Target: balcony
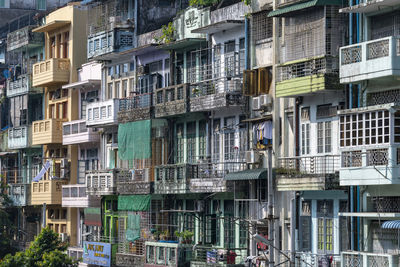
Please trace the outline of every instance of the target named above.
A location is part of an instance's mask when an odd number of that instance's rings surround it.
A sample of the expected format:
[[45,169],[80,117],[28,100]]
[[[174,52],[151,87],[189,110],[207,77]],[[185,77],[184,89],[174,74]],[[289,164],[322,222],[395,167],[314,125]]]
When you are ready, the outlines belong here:
[[43,46],[44,42],[44,36],[42,33],[38,33],[32,32],[32,29],[36,27],[37,26],[27,26],[25,27],[17,30],[8,34],[7,37],[7,51],[11,51],[16,50],[20,48],[34,48],[38,47]]
[[339,115],[340,131],[339,135],[340,139],[341,164],[340,173],[340,186],[365,185],[377,185],[400,184],[400,137],[399,133],[400,123],[400,113],[397,109],[397,104],[386,104],[384,105],[370,106],[363,108],[351,109],[338,111]]
[[196,165],[181,163],[183,164],[173,164],[158,166],[155,167],[155,171],[154,194],[182,194],[189,193],[189,182],[191,178],[197,177],[196,173],[198,170]]
[[73,120],[75,121],[67,122],[63,123],[63,145],[67,145],[78,144],[93,142],[99,142],[100,138],[98,133],[95,128],[87,128],[86,125],[86,120]]
[[57,85],[69,82],[70,74],[70,60],[65,58],[54,58],[44,61],[40,62],[33,65],[33,72],[32,87],[44,87],[53,85]]
[[390,36],[385,38],[378,39],[357,44],[343,47],[340,50],[340,83],[358,83],[365,80],[382,79],[392,79],[396,76],[400,76],[400,41],[399,37]]
[[189,186],[190,192],[195,193],[204,193],[223,192],[232,191],[233,187],[224,180],[226,174],[241,171],[247,169],[246,163],[235,162],[213,163],[203,163],[195,165],[191,165],[191,174],[193,174],[189,182]]
[[399,255],[382,254],[367,252],[348,251],[341,253],[341,267],[358,267],[362,266],[365,267],[380,266],[393,267],[397,267],[399,263]]
[[231,106],[240,106],[245,104],[245,99],[242,94],[242,83],[240,79],[232,79],[230,80],[223,79],[214,81],[204,82],[191,86],[190,110],[191,112],[202,111],[208,111]]
[[14,206],[25,206],[29,205],[30,195],[30,184],[22,183],[19,183],[15,184],[9,184],[8,195],[12,202]]
[[90,196],[86,194],[86,185],[84,184],[75,184],[71,185],[63,185],[62,188],[62,206],[65,207],[79,207],[83,208],[90,207],[95,207],[100,206],[100,199],[94,196]]
[[62,205],[62,185],[66,184],[68,181],[56,180],[43,180],[38,182],[33,182],[31,186],[31,205],[43,205],[44,202],[48,205]]
[[147,120],[153,118],[152,109],[152,102],[153,94],[140,94],[142,95],[137,95],[129,98],[121,99],[119,104],[118,121],[120,123],[132,122],[142,120]]
[[7,97],[12,97],[29,93],[42,93],[42,89],[38,88],[31,87],[31,78],[30,74],[22,74],[15,79],[17,80],[12,80],[8,79],[7,82]]
[[296,252],[295,265],[297,267],[310,267],[331,266],[339,266],[340,264],[338,255],[326,254],[313,254],[309,252]]
[[98,196],[107,195],[112,195],[116,193],[117,187],[117,183],[118,179],[124,179],[123,177],[124,176],[128,177],[125,179],[129,179],[131,177],[131,173],[126,170],[122,170],[115,169],[111,170],[101,170],[91,171],[87,172],[86,177],[86,184],[87,188],[86,191],[88,195]]
[[11,149],[18,149],[27,148],[30,146],[31,128],[30,126],[22,126],[18,127],[8,128],[8,148]]
[[278,158],[278,167],[275,171],[277,180],[277,191],[294,191],[325,190],[338,188],[339,184],[340,156],[338,155],[326,155],[322,156],[308,156],[294,157]]
[[129,172],[131,176],[119,176],[118,179],[117,191],[121,194],[150,194],[152,190],[152,183],[153,169],[149,168],[144,168],[142,169],[136,169]]
[[128,254],[124,253],[116,253],[116,266],[143,266],[145,260],[145,256],[141,255]]
[[159,89],[156,89],[155,98],[155,117],[157,118],[162,117],[179,115],[187,113],[189,110],[189,84],[181,84],[179,85],[175,85]]
[[126,30],[120,29],[113,29],[115,30],[101,32],[88,36],[87,59],[108,59],[112,58],[112,55],[130,49],[134,47],[134,32]]
[[246,249],[229,249],[233,252],[238,256],[234,257],[229,257],[228,255],[229,251],[223,248],[219,248],[203,246],[196,246],[192,253],[192,258],[190,262],[190,267],[196,267],[219,266],[223,267],[234,266],[244,266],[240,264],[236,265],[236,260],[244,262],[245,259],[240,256],[246,254]]
[[101,127],[99,126],[116,125],[118,122],[118,115],[120,99],[111,99],[105,101],[90,103],[87,107],[87,112],[86,125],[89,127],[94,126]]
[[48,120],[34,121],[32,124],[32,130],[33,128],[32,137],[32,145],[58,144],[62,144],[62,123],[67,119],[46,119]]
[[337,58],[323,57],[310,60],[291,62],[278,66],[277,70],[276,93],[276,97],[291,97],[307,95],[313,93],[344,89],[339,83],[339,79],[337,71]]

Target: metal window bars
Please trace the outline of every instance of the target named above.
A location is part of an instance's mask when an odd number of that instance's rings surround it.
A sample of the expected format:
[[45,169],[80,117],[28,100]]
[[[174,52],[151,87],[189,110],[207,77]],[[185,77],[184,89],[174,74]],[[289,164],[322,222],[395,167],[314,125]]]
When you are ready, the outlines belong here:
[[278,167],[277,174],[286,175],[293,177],[298,177],[311,176],[316,175],[316,176],[328,174],[332,174],[339,171],[340,165],[340,155],[325,155],[321,156],[306,156],[296,157],[278,158]]

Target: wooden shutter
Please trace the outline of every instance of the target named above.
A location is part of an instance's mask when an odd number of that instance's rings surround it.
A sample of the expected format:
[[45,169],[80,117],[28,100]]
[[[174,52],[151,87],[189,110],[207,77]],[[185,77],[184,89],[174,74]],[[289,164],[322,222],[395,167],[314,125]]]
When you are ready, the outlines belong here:
[[261,68],[259,69],[258,70],[258,82],[257,93],[258,95],[263,94],[267,94],[269,93],[270,85],[270,70],[267,68]]
[[243,95],[248,96],[252,96],[256,95],[257,91],[256,92],[257,84],[257,71],[255,70],[244,70],[243,83]]

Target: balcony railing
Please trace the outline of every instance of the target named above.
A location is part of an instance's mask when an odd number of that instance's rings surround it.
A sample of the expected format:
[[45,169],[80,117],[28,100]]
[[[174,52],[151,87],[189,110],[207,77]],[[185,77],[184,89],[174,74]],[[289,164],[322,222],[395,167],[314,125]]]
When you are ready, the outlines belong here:
[[399,263],[399,255],[383,254],[374,253],[368,252],[362,252],[353,251],[349,252],[341,252],[341,267],[369,267],[378,266],[393,267],[397,267]]
[[67,145],[84,143],[93,142],[99,142],[100,136],[99,138],[99,133],[97,132],[95,128],[87,128],[86,125],[86,120],[74,120],[76,121],[67,122],[63,123],[63,145]]
[[[246,249],[229,249],[229,250],[203,246],[197,246],[193,251],[193,257],[191,261],[191,266],[199,267],[208,266],[234,266],[237,260],[238,262],[242,261],[241,256],[243,251],[246,251]],[[229,254],[233,254],[237,255],[234,257],[230,257]]]
[[178,193],[181,194],[189,192],[189,183],[190,179],[198,176],[197,172],[198,172],[197,166],[193,164],[172,164],[160,166],[155,166],[155,171],[154,194],[174,194]]
[[120,100],[118,116],[118,121],[123,123],[125,122],[129,122],[141,120],[151,119],[153,115],[151,111],[153,96],[152,92],[146,94],[142,94],[123,99]]
[[89,196],[86,192],[87,188],[85,184],[75,184],[71,185],[63,185],[62,188],[62,206],[65,207],[93,207],[100,206],[100,199],[96,197],[92,196]]
[[118,177],[118,192],[121,194],[151,194],[152,184],[153,168],[144,168],[140,169],[129,170],[130,175],[122,175]]
[[88,104],[87,108],[87,112],[86,125],[89,126],[97,126],[114,125],[118,123],[118,117],[117,117],[119,109],[120,99],[112,99],[108,100],[99,102],[95,102]]
[[338,177],[338,173],[340,169],[340,155],[325,155],[321,156],[306,156],[296,157],[278,158],[278,168],[276,169],[277,181],[277,187],[279,191],[283,191],[300,190],[300,188],[305,188],[302,190],[317,190],[332,189],[337,187],[339,182]]
[[335,266],[339,267],[339,255],[327,254],[315,254],[307,252],[296,252],[295,259],[295,266],[298,267],[322,267]]
[[30,184],[24,183],[18,183],[16,184],[9,184],[8,194],[10,199],[12,200],[14,206],[24,206],[29,205],[30,195]]
[[115,169],[111,170],[101,170],[91,171],[87,172],[86,177],[86,184],[87,188],[86,191],[88,195],[94,195],[98,196],[105,195],[111,195],[116,193],[118,177],[124,176],[131,177],[131,173],[127,170],[122,170]]
[[26,148],[30,146],[29,142],[31,137],[31,127],[29,126],[22,126],[18,127],[8,128],[8,148],[11,149],[17,149]]
[[68,247],[67,250],[67,255],[74,260],[79,261],[81,261],[83,257],[83,248],[81,247]]
[[29,74],[23,74],[18,76],[15,80],[8,79],[7,82],[7,97],[12,97],[29,93],[40,93],[43,91],[39,88],[37,88],[31,87],[31,75]]
[[282,7],[288,5],[294,4],[302,2],[305,2],[305,0],[278,0],[278,4],[277,2],[278,7]]
[[7,37],[7,51],[12,51],[22,47],[28,46],[29,47],[37,47],[43,45],[44,41],[44,36],[42,33],[38,33],[32,32],[32,29],[36,27],[37,26],[27,26],[25,27],[17,30],[8,34]]
[[388,78],[400,75],[400,38],[393,36],[383,38],[364,42],[361,43],[343,47],[340,50],[340,83],[353,83],[371,79],[384,78]]
[[65,180],[42,180],[38,182],[33,182],[31,186],[31,205],[43,205],[43,203],[50,205],[62,205],[62,186],[68,182]]
[[124,51],[134,47],[134,32],[120,29],[115,29],[110,31],[100,32],[89,36],[88,39],[87,59],[95,58],[99,58],[111,53],[116,53]]
[[189,109],[189,84],[181,84],[179,85],[175,85],[159,89],[156,89],[155,98],[155,117],[159,117],[170,116],[185,114]]
[[57,84],[68,83],[70,75],[70,60],[65,58],[54,58],[44,61],[40,62],[33,65],[33,72],[32,87],[43,87],[52,85]]
[[209,81],[196,84],[191,86],[190,110],[193,112],[196,111],[205,111],[230,106],[236,106],[245,104],[245,99],[242,94],[242,83],[241,79],[233,79],[229,80],[225,79],[218,79],[220,80]]
[[60,144],[62,143],[62,123],[67,119],[45,119],[47,120],[35,121],[32,124],[32,145],[55,144],[55,143]]
[[189,182],[189,186],[190,192],[196,193],[215,192],[224,192],[232,190],[232,188],[226,184],[228,183],[224,179],[225,175],[229,173],[241,171],[247,169],[247,164],[244,162],[233,162],[213,163],[202,163],[194,165],[191,165],[191,172],[189,172],[193,174]]

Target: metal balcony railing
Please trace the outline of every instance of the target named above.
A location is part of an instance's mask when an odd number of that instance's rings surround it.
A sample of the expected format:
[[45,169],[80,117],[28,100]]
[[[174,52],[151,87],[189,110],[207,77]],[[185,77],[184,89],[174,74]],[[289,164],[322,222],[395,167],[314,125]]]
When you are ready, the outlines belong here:
[[341,267],[370,267],[377,266],[394,267],[398,266],[399,262],[399,255],[383,254],[378,253],[364,252],[351,251],[347,252],[341,252]]
[[296,157],[278,158],[278,165],[277,174],[286,175],[290,177],[302,177],[319,176],[328,174],[332,174],[340,170],[340,155],[325,155],[321,156],[302,156]]

